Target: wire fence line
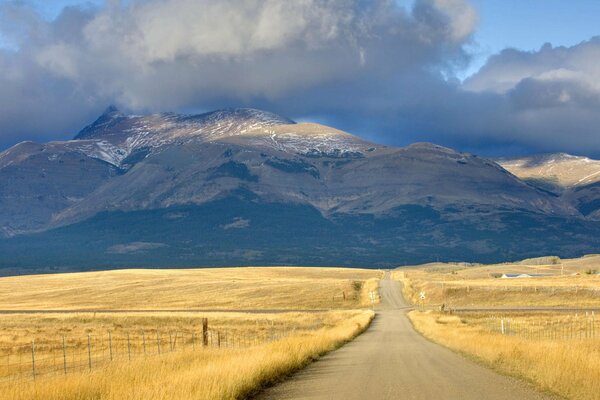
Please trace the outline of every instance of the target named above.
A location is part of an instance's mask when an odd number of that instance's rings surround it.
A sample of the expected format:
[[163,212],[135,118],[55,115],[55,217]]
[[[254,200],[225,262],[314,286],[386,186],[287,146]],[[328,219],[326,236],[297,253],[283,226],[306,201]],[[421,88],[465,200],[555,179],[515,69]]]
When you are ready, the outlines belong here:
[[519,320],[518,318],[492,317],[474,323],[484,327],[487,330],[504,335],[518,337],[523,339],[540,341],[541,340],[593,340],[600,339],[600,321],[597,320],[593,311],[583,316],[578,315],[558,320],[541,320],[533,321]]
[[[242,348],[273,342],[287,336],[296,331],[283,326],[273,326],[257,331],[246,331],[238,329],[209,329],[207,319],[203,319],[201,328],[195,330],[185,329],[168,331],[152,330],[142,330],[118,333],[111,331],[101,334],[89,334],[83,337],[72,337],[62,336],[54,338],[33,339],[27,344],[0,347],[0,384],[4,384],[27,380],[35,381],[39,378],[88,371],[105,366],[113,362],[125,362],[146,357],[154,357],[177,352],[194,351],[211,348],[215,349]],[[322,327],[314,325],[305,329],[312,330]]]
[[488,284],[468,284],[449,281],[437,282],[436,286],[441,289],[446,294],[477,291],[490,292],[510,292],[556,294],[578,294],[596,296],[600,296],[600,287],[583,285],[544,285],[518,284],[512,283],[504,285],[496,284],[492,285]]

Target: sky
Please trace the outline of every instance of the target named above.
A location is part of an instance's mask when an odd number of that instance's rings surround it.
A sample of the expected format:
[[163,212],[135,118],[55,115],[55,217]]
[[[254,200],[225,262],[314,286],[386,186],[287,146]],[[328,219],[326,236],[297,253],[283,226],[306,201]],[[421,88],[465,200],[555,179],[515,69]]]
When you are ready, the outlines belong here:
[[380,143],[400,146],[421,140],[487,156],[505,156],[559,151],[600,158],[600,25],[600,1],[524,0],[304,0],[289,2],[274,0],[172,0],[86,1],[0,0],[0,151],[22,140],[44,141],[69,139],[111,103],[130,113],[173,112],[195,113],[226,107],[254,107],[276,112],[300,121],[310,120],[325,123]]

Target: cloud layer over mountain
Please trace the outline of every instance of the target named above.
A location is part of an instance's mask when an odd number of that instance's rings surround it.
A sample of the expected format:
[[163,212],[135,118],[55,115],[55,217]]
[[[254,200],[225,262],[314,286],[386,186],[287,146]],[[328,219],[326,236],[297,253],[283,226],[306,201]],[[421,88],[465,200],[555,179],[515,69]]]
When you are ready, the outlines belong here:
[[473,151],[490,152],[519,150],[536,151],[563,150],[594,155],[600,155],[598,103],[600,99],[599,73],[600,40],[594,39],[571,48],[554,48],[549,45],[532,54],[509,49],[491,58],[481,71],[462,84],[453,77],[455,72],[468,65],[470,58],[467,48],[479,19],[474,9],[464,0],[417,0],[409,11],[392,0],[302,0],[290,2],[271,0],[229,0],[216,2],[205,0],[152,0],[121,3],[115,0],[99,8],[67,7],[55,20],[47,21],[26,5],[11,3],[0,6],[0,32],[15,46],[0,51],[0,149],[25,138],[41,140],[67,138],[112,102],[133,112],[164,111],[200,111],[233,106],[249,106],[268,109],[297,119],[316,118],[376,141],[397,145],[426,140]]

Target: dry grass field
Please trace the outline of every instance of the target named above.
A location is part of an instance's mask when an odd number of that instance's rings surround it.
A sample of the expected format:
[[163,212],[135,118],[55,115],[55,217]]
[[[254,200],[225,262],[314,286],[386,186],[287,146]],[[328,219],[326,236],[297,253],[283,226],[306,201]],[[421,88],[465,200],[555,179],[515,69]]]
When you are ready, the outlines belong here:
[[[526,379],[542,389],[569,399],[597,399],[600,391],[600,323],[592,311],[556,312],[551,308],[600,308],[600,276],[595,273],[600,270],[600,256],[592,255],[576,259],[562,260],[556,257],[543,257],[519,262],[493,265],[445,264],[439,263],[394,271],[393,277],[402,282],[405,297],[414,303],[435,309],[443,304],[447,313],[428,311],[412,311],[409,316],[416,329],[432,340],[472,358],[500,372]],[[494,312],[451,312],[461,307],[465,309],[482,307],[500,309]],[[501,308],[521,308],[543,310],[535,312],[502,313]],[[531,277],[501,278],[501,274],[527,274]],[[426,293],[425,301],[420,300],[420,292]]]
[[593,337],[586,338],[584,334],[586,319],[580,315],[576,317],[561,315],[511,315],[512,330],[503,335],[499,330],[497,322],[490,325],[490,315],[451,315],[428,311],[424,312],[412,311],[409,316],[416,329],[428,338],[456,351],[460,352],[502,373],[524,378],[544,390],[555,393],[567,399],[588,400],[597,399],[600,392],[600,340],[597,333]]
[[262,387],[274,383],[289,373],[302,367],[319,356],[340,346],[364,330],[373,318],[373,312],[365,310],[352,312],[344,311],[344,315],[334,327],[326,327],[310,332],[299,332],[270,343],[240,348],[217,350],[213,349],[169,354],[162,357],[137,359],[130,362],[113,363],[103,368],[89,372],[44,379],[35,383],[23,382],[12,384],[0,391],[0,399],[23,400],[65,400],[96,399],[117,400],[150,399],[154,400],[231,399],[245,398]]
[[[575,259],[563,260],[553,257],[525,260],[523,262],[492,265],[430,264],[413,268],[405,268],[393,272],[394,278],[403,282],[405,297],[416,304],[420,302],[419,296],[422,291],[426,294],[425,305],[439,305],[443,304],[447,307],[497,307],[516,306],[529,307],[534,306],[557,307],[600,307],[600,275],[595,274],[600,271],[600,256],[593,255]],[[500,278],[501,274],[530,274],[532,277],[506,279]]]
[[52,310],[149,310],[192,309],[215,310],[286,309],[350,309],[369,305],[367,287],[372,287],[382,275],[381,271],[359,269],[296,267],[256,267],[252,268],[222,268],[159,270],[122,270],[95,272],[6,277],[0,278],[0,309],[9,310],[43,309]]
[[[337,268],[239,268],[174,270],[132,270],[8,277],[0,278],[0,309],[13,311],[0,315],[0,399],[240,399],[349,340],[366,328],[373,316],[373,312],[365,309],[370,305],[369,292],[377,289],[381,271]],[[208,319],[207,345],[202,343],[202,318]]]

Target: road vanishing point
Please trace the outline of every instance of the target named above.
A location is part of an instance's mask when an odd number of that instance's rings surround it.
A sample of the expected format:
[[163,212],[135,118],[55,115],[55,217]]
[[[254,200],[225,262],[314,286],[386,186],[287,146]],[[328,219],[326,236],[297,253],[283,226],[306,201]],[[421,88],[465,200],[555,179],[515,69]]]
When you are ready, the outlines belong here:
[[538,392],[527,384],[516,379],[500,375],[424,338],[414,330],[406,315],[408,306],[402,296],[399,282],[391,280],[388,273],[380,283],[381,302],[377,309],[376,316],[369,329],[353,341],[321,358],[285,381],[262,392],[256,399],[263,400],[299,399],[324,400],[385,400],[389,399],[408,400],[493,400],[554,399],[554,397]]

